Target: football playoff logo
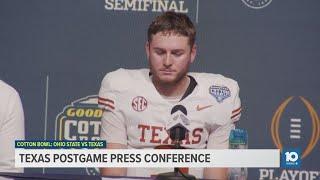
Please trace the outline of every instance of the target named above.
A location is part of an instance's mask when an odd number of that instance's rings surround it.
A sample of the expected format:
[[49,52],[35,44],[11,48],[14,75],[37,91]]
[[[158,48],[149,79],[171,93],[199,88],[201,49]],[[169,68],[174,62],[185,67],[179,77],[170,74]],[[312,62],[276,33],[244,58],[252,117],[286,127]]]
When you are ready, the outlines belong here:
[[[284,167],[292,167],[296,166],[297,168],[300,163],[299,159],[301,160],[309,155],[315,147],[319,139],[320,135],[320,123],[318,115],[314,108],[308,100],[301,96],[295,98],[301,101],[300,102],[306,109],[310,117],[304,119],[300,118],[290,118],[289,125],[285,124],[282,128],[282,130],[289,126],[289,129],[287,134],[287,138],[283,137],[282,139],[287,139],[285,141],[281,141],[280,137],[280,133],[283,135],[287,133],[283,132],[280,132],[280,120],[283,119],[288,119],[281,117],[286,115],[289,113],[283,113],[287,108],[288,104],[294,99],[293,95],[282,102],[274,114],[272,119],[271,128],[271,134],[273,142],[277,148],[282,151],[282,160]],[[309,140],[302,148],[301,142],[305,141],[299,141],[302,135]],[[303,125],[309,130],[304,133]],[[292,147],[299,147],[294,149],[286,149]],[[298,142],[301,144],[294,144],[294,142]],[[284,145],[284,142],[287,144],[290,143],[290,145]],[[307,137],[310,136],[310,138]]]

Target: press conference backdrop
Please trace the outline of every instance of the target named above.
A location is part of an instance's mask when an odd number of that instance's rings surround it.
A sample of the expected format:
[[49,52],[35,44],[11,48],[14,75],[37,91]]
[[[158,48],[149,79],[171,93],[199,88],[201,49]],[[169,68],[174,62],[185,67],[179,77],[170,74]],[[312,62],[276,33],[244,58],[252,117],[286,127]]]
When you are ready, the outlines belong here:
[[[267,178],[304,179],[320,178],[320,147],[319,143],[320,123],[318,118],[320,97],[319,68],[320,62],[320,1],[284,0],[163,0],[156,1],[114,0],[70,0],[66,1],[32,0],[25,1],[11,0],[1,0],[0,5],[0,77],[17,89],[21,96],[25,112],[26,122],[26,139],[49,139],[66,140],[95,139],[99,137],[101,111],[97,107],[97,95],[102,79],[105,74],[118,68],[139,68],[148,67],[144,49],[146,39],[147,27],[154,17],[167,10],[173,10],[188,14],[197,27],[197,40],[198,54],[191,70],[196,71],[222,74],[238,81],[243,107],[242,117],[239,126],[248,130],[249,136],[249,148],[267,148],[300,147],[303,153],[302,165],[300,169],[292,169],[254,168],[249,170],[249,179]],[[97,174],[97,169],[39,169],[26,169],[26,173],[68,173]]]

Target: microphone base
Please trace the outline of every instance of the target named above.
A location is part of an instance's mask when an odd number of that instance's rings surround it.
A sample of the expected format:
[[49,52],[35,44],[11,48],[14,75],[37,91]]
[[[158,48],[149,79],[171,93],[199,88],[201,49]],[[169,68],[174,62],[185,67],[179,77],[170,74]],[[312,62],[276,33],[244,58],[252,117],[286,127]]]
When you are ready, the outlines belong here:
[[[183,174],[185,175],[183,177],[180,173],[174,172],[169,172],[165,173],[162,173],[157,175],[155,179],[156,180],[187,180],[185,179],[192,180],[196,180],[195,176],[187,174]],[[184,177],[185,176],[187,177]]]

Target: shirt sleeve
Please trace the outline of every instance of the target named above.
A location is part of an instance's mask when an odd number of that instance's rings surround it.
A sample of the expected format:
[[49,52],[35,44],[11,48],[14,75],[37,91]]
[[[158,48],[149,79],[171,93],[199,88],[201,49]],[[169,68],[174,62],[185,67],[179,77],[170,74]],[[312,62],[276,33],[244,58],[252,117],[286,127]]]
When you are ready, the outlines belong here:
[[233,123],[234,122],[239,121],[240,119],[242,109],[241,106],[241,101],[239,95],[239,88],[238,84],[236,84],[235,95],[235,97],[233,103],[233,108],[231,113],[231,117],[230,117]]
[[117,89],[113,87],[112,86],[112,78],[111,76],[107,74],[103,80],[101,86],[99,93],[98,101],[99,105],[104,111],[101,120],[101,132],[100,136],[102,140],[106,140],[108,144],[109,143],[116,143],[120,144],[127,145],[127,133],[125,123],[125,119],[120,108],[120,105],[119,96],[121,92]]
[[220,125],[216,125],[212,128],[208,138],[207,147],[207,149],[228,149],[229,147],[229,137],[231,130],[235,128],[234,122],[238,121],[240,119],[241,113],[241,102],[239,96],[239,87],[237,83],[236,84],[234,91],[235,92],[233,98],[231,105],[231,113],[230,111],[231,116],[225,120],[225,123]]
[[15,140],[25,140],[24,118],[24,114],[19,94],[14,90],[9,96],[8,101],[6,105],[7,108],[5,112],[4,118],[1,125],[0,136],[0,140],[2,148],[0,150],[0,171],[7,172],[23,172],[23,168],[15,168],[14,163],[15,165],[15,156],[14,152],[15,146]]

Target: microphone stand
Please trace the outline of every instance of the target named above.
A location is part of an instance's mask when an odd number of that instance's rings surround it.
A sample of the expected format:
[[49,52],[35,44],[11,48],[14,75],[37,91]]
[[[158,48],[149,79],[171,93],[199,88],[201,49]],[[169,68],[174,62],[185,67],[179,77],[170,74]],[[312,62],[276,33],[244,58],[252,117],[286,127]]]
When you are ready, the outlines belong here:
[[[181,146],[179,140],[175,140],[174,143],[174,148],[177,149],[181,149]],[[178,176],[179,174],[179,168],[175,167],[174,170],[174,174]]]
[[[195,176],[187,174],[185,174],[178,170],[180,169],[176,167],[174,168],[174,172],[161,173],[157,175],[155,179],[158,180],[196,180]],[[175,139],[174,142],[174,149],[186,149],[180,145],[181,143],[182,142],[178,139]]]

